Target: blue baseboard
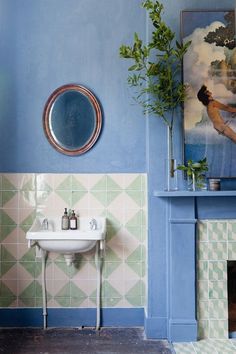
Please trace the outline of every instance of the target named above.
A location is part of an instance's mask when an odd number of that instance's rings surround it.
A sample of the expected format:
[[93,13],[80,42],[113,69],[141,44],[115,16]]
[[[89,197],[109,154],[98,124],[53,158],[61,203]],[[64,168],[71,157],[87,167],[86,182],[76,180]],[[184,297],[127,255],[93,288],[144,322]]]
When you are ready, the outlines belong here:
[[[47,323],[48,327],[78,327],[83,326],[88,327],[92,327],[96,325],[96,308],[85,308],[81,309],[75,308],[49,308],[48,310]],[[101,326],[106,327],[135,327],[144,326],[144,308],[103,308],[101,311]],[[42,308],[30,308],[4,309],[6,308],[0,310],[0,327],[42,327],[43,323]]]
[[196,341],[197,339],[197,321],[195,320],[184,320],[178,319],[180,320],[170,320],[169,323],[169,334],[168,339],[173,342],[187,342]]
[[145,325],[145,333],[147,338],[150,339],[166,339],[167,337],[167,329],[166,331],[167,325],[167,318],[161,317],[146,317],[144,327]]

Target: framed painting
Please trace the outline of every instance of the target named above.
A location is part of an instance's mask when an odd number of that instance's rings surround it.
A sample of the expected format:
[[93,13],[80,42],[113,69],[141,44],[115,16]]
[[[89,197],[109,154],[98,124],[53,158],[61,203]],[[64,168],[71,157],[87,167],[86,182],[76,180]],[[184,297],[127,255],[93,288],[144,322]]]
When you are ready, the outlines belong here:
[[[209,165],[209,177],[236,177],[236,140],[226,134],[227,130],[232,131],[232,135],[236,137],[236,114],[232,112],[236,108],[236,58],[235,35],[235,15],[233,10],[207,11],[193,11],[187,10],[181,12],[181,34],[183,42],[191,41],[190,47],[184,58],[183,65],[183,80],[187,87],[187,98],[184,105],[184,157],[185,161],[190,159],[197,161],[206,157]],[[219,111],[217,108],[217,117],[210,113],[208,107],[200,102],[198,92],[204,85],[211,94],[214,100],[228,107],[232,107],[231,112],[223,110],[221,105]],[[222,126],[227,128],[217,129],[216,118],[221,120]]]

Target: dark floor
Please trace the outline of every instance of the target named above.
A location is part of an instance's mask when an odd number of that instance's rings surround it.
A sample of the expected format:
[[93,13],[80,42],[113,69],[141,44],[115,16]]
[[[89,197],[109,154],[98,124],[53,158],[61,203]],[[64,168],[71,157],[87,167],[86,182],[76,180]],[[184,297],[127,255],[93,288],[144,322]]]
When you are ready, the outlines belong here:
[[49,329],[45,330],[39,329],[0,329],[0,354],[127,354],[158,354],[156,353],[168,354],[172,353],[171,346],[167,341],[149,340],[145,340],[143,329],[139,328],[102,328],[99,332],[92,329],[81,329],[77,328],[69,329]]

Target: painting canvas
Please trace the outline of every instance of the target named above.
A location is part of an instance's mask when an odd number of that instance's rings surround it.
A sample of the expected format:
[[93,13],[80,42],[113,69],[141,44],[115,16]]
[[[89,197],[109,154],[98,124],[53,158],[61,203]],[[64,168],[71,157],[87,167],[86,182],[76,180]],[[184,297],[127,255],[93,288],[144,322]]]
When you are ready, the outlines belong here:
[[[214,127],[212,122],[209,118],[206,108],[197,98],[197,94],[202,85],[206,85],[215,100],[236,108],[236,63],[235,30],[234,11],[220,11],[182,11],[181,16],[181,29],[183,42],[190,41],[192,42],[183,62],[183,80],[187,87],[187,98],[184,107],[184,144],[185,162],[189,159],[196,161],[206,157],[209,165],[209,177],[236,177],[236,143],[218,132]],[[236,115],[225,111],[219,111],[224,121],[232,130],[236,132]]]

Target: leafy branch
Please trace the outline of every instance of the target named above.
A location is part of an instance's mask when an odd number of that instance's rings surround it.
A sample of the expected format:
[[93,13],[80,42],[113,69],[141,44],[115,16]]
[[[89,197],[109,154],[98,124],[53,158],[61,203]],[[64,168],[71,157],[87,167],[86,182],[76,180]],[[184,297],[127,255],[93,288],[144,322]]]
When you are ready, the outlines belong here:
[[181,45],[176,39],[174,42],[175,34],[166,24],[162,18],[163,6],[159,1],[147,0],[141,4],[148,12],[154,28],[150,42],[146,46],[136,32],[134,35],[134,41],[132,46],[121,45],[120,50],[120,57],[133,60],[133,64],[128,69],[131,74],[128,76],[128,83],[131,87],[135,87],[137,91],[135,99],[143,108],[145,113],[150,113],[159,116],[170,129],[172,138],[172,133],[174,118],[174,113],[177,108],[181,106],[185,99],[185,86],[181,80],[182,61],[184,54],[187,52],[190,42]]
[[185,164],[181,165],[178,165],[177,170],[181,170],[184,171],[189,178],[191,180],[195,179],[197,187],[200,188],[203,186],[205,172],[209,171],[208,170],[208,166],[207,159],[206,157],[202,159],[196,162],[195,163],[192,159],[188,160],[186,166]]

